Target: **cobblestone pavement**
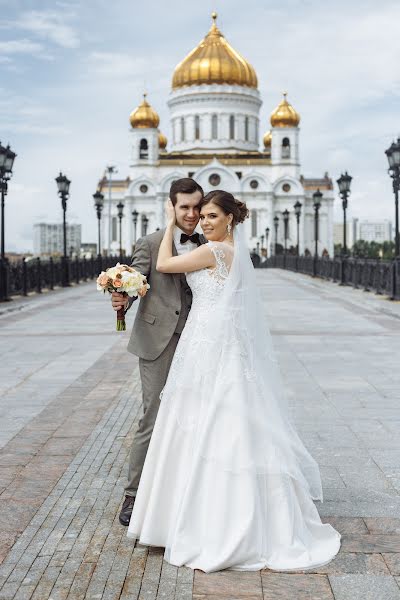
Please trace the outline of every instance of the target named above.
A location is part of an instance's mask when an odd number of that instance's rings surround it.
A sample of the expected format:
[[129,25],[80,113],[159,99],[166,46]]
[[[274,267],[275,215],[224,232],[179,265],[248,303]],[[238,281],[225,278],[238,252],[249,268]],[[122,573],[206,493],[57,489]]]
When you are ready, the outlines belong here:
[[303,440],[320,464],[325,500],[317,505],[323,521],[332,523],[343,535],[342,551],[328,566],[305,573],[276,573],[266,570],[255,573],[222,572],[210,574],[173,567],[162,560],[162,549],[134,545],[118,522],[128,452],[140,410],[140,386],[136,359],[126,352],[127,335],[113,332],[114,317],[107,301],[88,284],[0,308],[1,369],[2,395],[0,402],[0,599],[45,600],[115,599],[130,600],[235,600],[240,598],[271,600],[384,600],[400,599],[400,335],[400,305],[376,296],[288,272],[270,270],[257,273],[290,401],[293,417]]

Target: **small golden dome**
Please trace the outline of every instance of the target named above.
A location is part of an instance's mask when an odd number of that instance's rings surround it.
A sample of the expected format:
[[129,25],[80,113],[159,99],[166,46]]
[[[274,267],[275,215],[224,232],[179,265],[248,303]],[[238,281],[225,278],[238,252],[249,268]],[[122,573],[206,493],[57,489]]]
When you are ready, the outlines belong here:
[[159,132],[158,139],[159,145],[159,149],[164,151],[167,145],[167,140],[166,136],[163,133]]
[[272,135],[271,131],[267,131],[264,136],[263,139],[264,147],[267,148],[271,147],[272,139]]
[[130,117],[130,121],[132,128],[157,128],[159,124],[159,117],[155,110],[149,104],[146,99],[147,94],[144,94],[142,103],[131,113]]
[[256,89],[258,84],[254,68],[237,52],[232,48],[216,25],[217,14],[213,11],[212,16],[213,22],[208,33],[198,46],[189,53],[182,62],[177,65],[173,74],[172,87],[174,89],[186,86],[206,84],[224,84],[245,86]]
[[270,120],[272,127],[298,127],[300,120],[300,116],[290,103],[287,100],[287,94],[288,93],[284,92],[284,98],[277,107],[271,114]]

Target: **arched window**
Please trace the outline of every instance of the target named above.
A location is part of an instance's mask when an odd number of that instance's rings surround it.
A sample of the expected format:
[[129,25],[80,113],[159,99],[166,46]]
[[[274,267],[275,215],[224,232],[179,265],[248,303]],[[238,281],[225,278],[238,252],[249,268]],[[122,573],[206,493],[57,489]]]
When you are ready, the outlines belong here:
[[213,114],[215,115],[212,115],[212,139],[218,139],[218,124],[217,115]]
[[249,118],[247,117],[245,117],[245,141],[248,141],[249,139]]
[[291,149],[290,148],[290,142],[289,138],[285,137],[282,141],[282,158],[290,158]]
[[181,119],[181,141],[184,141],[185,139],[185,121],[183,117]]
[[195,139],[198,140],[200,139],[200,118],[197,114],[195,117]]
[[229,119],[229,138],[230,140],[234,140],[235,138],[235,122],[234,115],[231,115]]
[[148,144],[147,140],[143,138],[143,139],[140,140],[140,159],[144,159],[148,158]]

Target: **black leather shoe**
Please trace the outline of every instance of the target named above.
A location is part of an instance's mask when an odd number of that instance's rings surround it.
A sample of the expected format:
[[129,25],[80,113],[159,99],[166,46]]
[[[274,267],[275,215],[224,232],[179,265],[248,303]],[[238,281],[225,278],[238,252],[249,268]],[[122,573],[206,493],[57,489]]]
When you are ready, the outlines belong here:
[[135,500],[135,497],[131,496],[125,496],[125,497],[119,516],[119,522],[124,526],[128,526],[130,521],[131,516]]

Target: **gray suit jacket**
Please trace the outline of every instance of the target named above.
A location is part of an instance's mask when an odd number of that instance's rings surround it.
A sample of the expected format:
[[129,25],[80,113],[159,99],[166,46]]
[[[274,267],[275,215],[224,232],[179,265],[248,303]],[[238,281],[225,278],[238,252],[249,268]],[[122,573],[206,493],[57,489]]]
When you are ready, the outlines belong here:
[[[160,245],[165,231],[158,231],[138,240],[132,259],[132,266],[146,276],[150,287],[145,297],[141,298],[128,346],[128,351],[146,360],[155,360],[161,354],[168,344],[176,330],[181,310],[181,286],[186,285],[186,279],[183,274],[171,274],[161,273],[156,270],[156,264]],[[173,255],[178,253],[173,245]]]

